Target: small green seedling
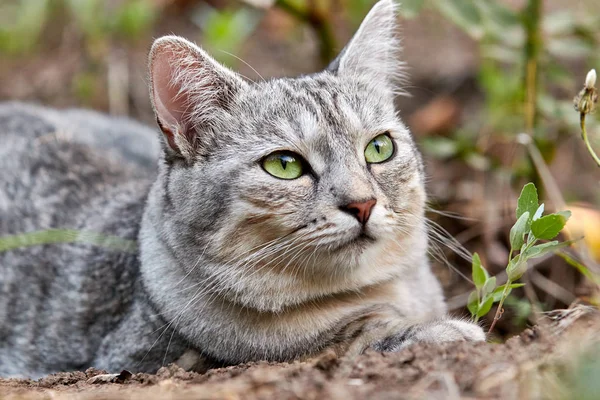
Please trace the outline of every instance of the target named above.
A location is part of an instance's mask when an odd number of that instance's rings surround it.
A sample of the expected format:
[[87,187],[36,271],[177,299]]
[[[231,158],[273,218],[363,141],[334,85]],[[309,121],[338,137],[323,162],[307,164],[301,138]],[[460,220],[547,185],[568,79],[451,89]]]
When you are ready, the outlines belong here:
[[[560,242],[554,239],[564,227],[571,214],[570,211],[563,211],[543,216],[544,204],[539,205],[537,189],[533,183],[528,183],[523,188],[518,200],[516,212],[516,221],[510,231],[510,243],[511,247],[506,269],[507,281],[504,285],[496,286],[496,277],[491,277],[481,263],[479,255],[475,253],[472,259],[472,276],[476,289],[470,295],[468,301],[468,308],[475,322],[488,313],[494,303],[499,302],[498,308],[489,332],[491,332],[502,313],[502,305],[512,289],[523,286],[521,283],[514,283],[526,272],[528,260],[540,257],[548,253],[570,245],[573,241]],[[539,240],[550,240],[541,244]]]

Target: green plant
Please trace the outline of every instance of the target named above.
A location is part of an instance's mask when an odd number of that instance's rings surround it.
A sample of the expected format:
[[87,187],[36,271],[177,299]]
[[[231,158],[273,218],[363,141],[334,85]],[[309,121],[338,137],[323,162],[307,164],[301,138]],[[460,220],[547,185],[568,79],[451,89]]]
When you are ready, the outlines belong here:
[[[487,314],[494,303],[499,302],[494,319],[489,331],[493,331],[497,321],[501,316],[503,303],[513,289],[524,285],[517,282],[527,270],[527,261],[570,245],[572,241],[561,242],[553,239],[560,233],[570,216],[570,211],[561,211],[543,216],[545,205],[539,203],[537,189],[533,183],[529,183],[523,187],[517,202],[516,221],[510,231],[510,251],[506,268],[507,282],[503,285],[497,286],[495,275],[491,277],[481,263],[479,255],[475,252],[472,262],[472,276],[476,289],[469,295],[468,308],[475,321]],[[541,244],[540,240],[550,240]]]
[[598,97],[597,89],[595,88],[596,78],[596,72],[594,68],[587,74],[584,87],[574,99],[575,110],[580,113],[580,126],[583,140],[588,151],[598,166],[600,167],[600,159],[591,146],[587,132],[585,121],[586,115],[594,112],[595,107]]

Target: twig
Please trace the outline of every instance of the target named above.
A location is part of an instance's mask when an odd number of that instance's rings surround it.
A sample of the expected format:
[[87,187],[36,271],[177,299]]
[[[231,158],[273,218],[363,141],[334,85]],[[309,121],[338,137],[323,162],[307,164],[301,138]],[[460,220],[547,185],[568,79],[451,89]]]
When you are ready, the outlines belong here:
[[525,86],[526,90],[525,97],[525,125],[528,133],[533,134],[537,117],[537,94],[538,72],[538,62],[542,44],[542,39],[540,29],[541,10],[542,0],[529,0],[528,4],[524,11],[524,25],[526,33],[525,54],[526,67],[525,76]]
[[596,154],[591,145],[588,137],[585,122],[586,114],[582,112],[581,114],[580,112],[580,123],[582,135],[583,140],[590,154],[598,166],[599,168],[600,166],[600,159]]
[[497,309],[492,323],[488,331],[488,335],[492,333],[497,322],[502,316],[504,312],[503,305],[505,300],[508,295],[509,286],[513,283],[509,280],[507,280]]

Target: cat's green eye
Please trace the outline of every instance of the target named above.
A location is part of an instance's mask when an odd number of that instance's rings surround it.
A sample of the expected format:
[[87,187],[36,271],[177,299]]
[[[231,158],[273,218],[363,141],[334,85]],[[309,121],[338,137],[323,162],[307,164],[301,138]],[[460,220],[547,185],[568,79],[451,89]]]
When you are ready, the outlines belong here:
[[303,164],[300,157],[290,152],[283,152],[275,152],[267,156],[262,163],[263,168],[270,174],[278,178],[285,179],[295,179],[299,177],[303,174]]
[[365,150],[365,158],[368,163],[381,163],[389,159],[393,155],[394,151],[394,145],[392,139],[386,134],[381,134],[373,139],[367,146]]

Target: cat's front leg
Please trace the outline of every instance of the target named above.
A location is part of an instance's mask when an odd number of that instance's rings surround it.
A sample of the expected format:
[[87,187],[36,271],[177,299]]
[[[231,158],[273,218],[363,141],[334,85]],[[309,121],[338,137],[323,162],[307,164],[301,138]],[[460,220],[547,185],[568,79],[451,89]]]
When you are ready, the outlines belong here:
[[359,354],[370,348],[378,351],[391,352],[399,350],[415,343],[441,343],[462,341],[473,342],[485,341],[486,337],[482,328],[476,324],[467,321],[445,317],[438,318],[426,321],[415,321],[405,317],[392,306],[379,306],[371,309],[352,321],[348,322],[338,334],[339,344],[343,344],[343,352],[349,355]]
[[408,327],[400,332],[386,337],[371,344],[371,348],[378,351],[387,352],[391,352],[398,351],[414,343],[441,343],[462,341],[471,342],[476,342],[485,341],[486,337],[482,328],[474,323],[458,319],[443,318],[433,320],[416,324]]

